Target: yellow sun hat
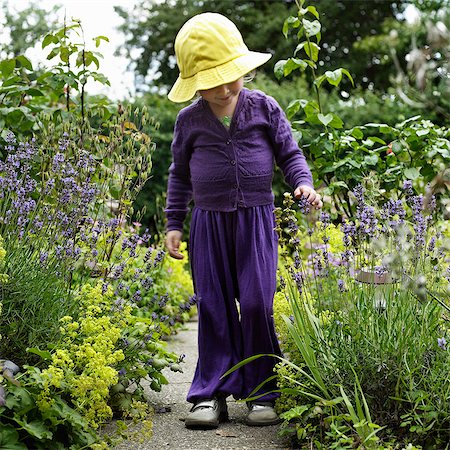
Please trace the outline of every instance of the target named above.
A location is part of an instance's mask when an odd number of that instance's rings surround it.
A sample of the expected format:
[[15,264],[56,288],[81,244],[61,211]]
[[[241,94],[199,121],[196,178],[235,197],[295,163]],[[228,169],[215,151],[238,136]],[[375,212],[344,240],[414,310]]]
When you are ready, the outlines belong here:
[[203,13],[190,18],[182,27],[175,38],[175,53],[180,74],[168,95],[169,100],[177,103],[187,101],[193,98],[197,91],[209,89],[228,83],[233,82],[266,62],[271,58],[271,54],[250,51],[245,44],[241,34],[234,23],[219,13]]

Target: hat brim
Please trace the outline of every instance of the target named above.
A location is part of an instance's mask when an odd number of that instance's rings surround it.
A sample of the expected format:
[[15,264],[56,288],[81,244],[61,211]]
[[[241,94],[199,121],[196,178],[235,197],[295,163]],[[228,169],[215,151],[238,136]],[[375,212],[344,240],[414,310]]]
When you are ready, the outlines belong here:
[[191,100],[195,95],[197,91],[209,89],[228,83],[235,81],[251,71],[262,65],[270,59],[272,55],[269,53],[262,53],[249,51],[249,52],[223,64],[206,70],[201,71],[189,78],[182,78],[180,75],[170,91],[168,95],[169,100],[179,103]]

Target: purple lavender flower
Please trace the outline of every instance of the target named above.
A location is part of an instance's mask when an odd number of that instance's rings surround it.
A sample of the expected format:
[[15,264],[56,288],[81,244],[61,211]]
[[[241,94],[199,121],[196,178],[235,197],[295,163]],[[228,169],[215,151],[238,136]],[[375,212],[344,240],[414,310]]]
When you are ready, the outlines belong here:
[[286,285],[286,283],[282,275],[279,276],[279,281],[280,289],[283,290],[285,289]]
[[142,291],[138,290],[133,294],[132,298],[134,302],[139,303],[142,299],[141,292]]
[[155,255],[154,264],[155,267],[164,260],[165,252],[163,250],[159,250],[156,256]]
[[443,337],[437,339],[438,346],[443,350],[447,350],[446,345],[446,339]]
[[154,249],[152,248],[154,247],[149,247],[146,252],[143,259],[146,264],[149,261]]
[[345,288],[345,284],[343,280],[341,279],[339,279],[337,283],[338,285],[338,289],[340,292],[344,292],[346,290]]
[[60,153],[58,153],[53,157],[52,164],[52,171],[55,172],[59,171],[59,170],[61,166],[65,161],[65,157],[64,154]]
[[432,236],[428,244],[428,252],[431,253],[434,251],[436,242],[436,237],[434,236]]
[[413,181],[407,180],[403,182],[403,189],[405,193],[407,196],[411,196],[413,195],[412,182]]
[[293,281],[296,283],[298,291],[301,294],[303,290],[303,284],[304,280],[303,275],[299,272],[294,272],[292,275]]
[[189,303],[189,304],[193,305],[197,304],[198,300],[197,295],[195,294],[191,296],[188,301]]
[[423,215],[424,205],[424,199],[422,195],[418,195],[410,198],[410,201],[413,212],[413,226],[415,234],[415,243],[418,248],[423,248],[426,242],[425,240],[425,236],[427,229],[427,221]]
[[360,222],[360,226],[359,227],[362,232],[363,233],[369,236],[374,236],[378,230],[377,226],[378,224],[378,220],[375,215],[375,208],[371,206],[364,205],[357,208],[357,212],[356,215]]
[[310,204],[305,197],[299,197],[301,198],[297,200],[297,203],[301,212],[304,214],[309,214],[311,206]]
[[122,275],[125,268],[125,264],[126,263],[122,262],[114,268],[114,270],[112,276],[113,279],[119,279]]
[[323,225],[323,227],[325,227],[329,224],[331,219],[330,215],[326,212],[321,212],[319,220]]
[[141,285],[143,289],[148,290],[150,289],[153,284],[153,279],[149,276],[148,276],[141,281]]
[[361,185],[357,185],[352,191],[356,198],[358,205],[363,205],[364,203],[364,194],[365,190],[363,186]]
[[159,307],[162,308],[167,304],[169,297],[170,296],[166,293],[167,294],[162,295],[159,300]]
[[351,222],[347,222],[344,218],[344,220],[341,226],[341,229],[344,234],[343,238],[343,242],[346,247],[350,247],[356,235],[356,226]]
[[41,251],[40,254],[40,262],[43,266],[45,264],[48,258],[48,252]]

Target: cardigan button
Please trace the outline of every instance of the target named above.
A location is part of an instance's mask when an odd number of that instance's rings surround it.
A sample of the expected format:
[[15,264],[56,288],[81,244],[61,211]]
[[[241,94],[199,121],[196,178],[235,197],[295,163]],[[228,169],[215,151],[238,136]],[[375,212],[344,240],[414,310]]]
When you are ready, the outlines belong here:
[[231,140],[228,139],[226,142],[227,145],[230,145],[231,144]]
[[236,166],[236,161],[235,160],[231,160],[230,163],[230,164],[234,166],[235,164]]

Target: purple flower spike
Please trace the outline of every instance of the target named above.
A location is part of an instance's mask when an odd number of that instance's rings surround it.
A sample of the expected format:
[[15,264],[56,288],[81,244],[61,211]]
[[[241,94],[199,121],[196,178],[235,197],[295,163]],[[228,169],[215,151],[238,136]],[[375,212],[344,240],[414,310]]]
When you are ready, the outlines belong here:
[[403,190],[404,190],[406,195],[410,196],[413,195],[412,183],[413,182],[409,180],[405,180],[403,186]]
[[304,214],[308,214],[310,211],[310,203],[303,197],[302,197],[297,201],[300,211]]
[[447,350],[446,347],[446,339],[443,337],[437,339],[438,345],[442,350]]

